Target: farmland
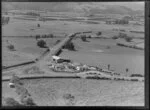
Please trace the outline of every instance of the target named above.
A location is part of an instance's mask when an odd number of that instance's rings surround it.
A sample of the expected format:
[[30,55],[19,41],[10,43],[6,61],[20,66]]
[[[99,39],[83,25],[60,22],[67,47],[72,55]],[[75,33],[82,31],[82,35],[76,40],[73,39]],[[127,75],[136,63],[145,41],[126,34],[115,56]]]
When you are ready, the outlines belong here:
[[[65,48],[59,57],[73,60],[73,61],[93,66],[101,67],[107,69],[108,64],[110,64],[110,69],[115,72],[119,73],[123,76],[129,76],[132,74],[139,74],[144,75],[144,50],[140,50],[132,48],[123,47],[116,45],[117,40],[111,38],[114,36],[119,34],[120,30],[125,30],[126,35],[133,37],[134,42],[144,42],[144,33],[138,33],[128,32],[135,30],[144,32],[144,26],[135,26],[131,24],[125,25],[109,25],[104,23],[106,22],[99,20],[77,20],[71,16],[69,19],[67,18],[60,20],[61,17],[56,16],[47,21],[31,20],[27,19],[24,15],[24,19],[18,17],[19,19],[12,17],[7,25],[2,25],[2,66],[9,66],[20,63],[32,60],[36,58],[42,54],[46,49],[44,48],[39,48],[37,45],[37,40],[31,36],[52,34],[56,37],[52,38],[42,38],[51,49],[57,40],[64,40],[65,36],[71,33],[78,32],[90,31],[91,38],[87,38],[87,42],[83,42],[80,38],[77,38],[72,41],[75,46],[76,51],[70,51]],[[79,79],[56,79],[58,78],[50,79],[42,78],[40,79],[32,79],[34,80],[26,79],[23,80],[25,87],[29,90],[33,97],[36,103],[40,106],[61,106],[65,105],[63,95],[69,93],[75,97],[75,101],[74,105],[81,106],[96,106],[94,105],[103,106],[144,106],[144,83],[142,82],[109,81],[105,80]],[[8,81],[2,83],[2,97],[12,97],[17,99],[17,94],[8,87]],[[12,43],[17,51],[9,51],[7,47],[7,40]],[[102,32],[102,35],[97,36],[96,32]],[[40,27],[37,27],[37,24],[40,24]],[[129,71],[127,73],[126,69],[127,67]],[[2,76],[5,74],[3,72]],[[113,29],[120,29],[116,30]]]

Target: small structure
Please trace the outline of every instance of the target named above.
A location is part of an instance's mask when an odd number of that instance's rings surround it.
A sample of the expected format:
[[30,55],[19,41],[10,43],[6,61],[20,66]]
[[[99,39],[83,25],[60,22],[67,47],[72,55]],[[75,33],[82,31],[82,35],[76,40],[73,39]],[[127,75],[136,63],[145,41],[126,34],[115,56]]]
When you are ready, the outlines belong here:
[[54,62],[55,60],[56,64],[60,58],[61,57],[56,56],[52,56]]
[[55,60],[56,63],[60,63],[67,62],[68,63],[72,61],[68,59],[63,59],[57,56],[52,56],[54,62]]
[[23,84],[20,79],[19,77],[14,74],[13,74],[11,79],[10,80],[9,84],[10,88],[15,88],[15,86],[16,84],[20,85],[24,85]]

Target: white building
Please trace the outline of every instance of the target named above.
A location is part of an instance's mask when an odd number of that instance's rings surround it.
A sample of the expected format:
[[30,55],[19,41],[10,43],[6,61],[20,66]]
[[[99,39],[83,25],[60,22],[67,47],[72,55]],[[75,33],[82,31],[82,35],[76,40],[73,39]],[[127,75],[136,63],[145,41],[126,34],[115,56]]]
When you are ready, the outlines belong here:
[[61,58],[57,56],[56,56],[52,56],[54,62],[55,60],[56,62]]

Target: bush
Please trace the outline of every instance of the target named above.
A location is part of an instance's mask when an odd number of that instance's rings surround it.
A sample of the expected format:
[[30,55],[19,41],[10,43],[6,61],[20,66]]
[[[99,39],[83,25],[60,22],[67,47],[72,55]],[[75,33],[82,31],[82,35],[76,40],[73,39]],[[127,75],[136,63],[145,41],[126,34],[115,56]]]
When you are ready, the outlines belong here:
[[131,79],[131,81],[138,81],[138,79]]
[[27,12],[26,15],[36,16],[40,16],[40,14],[33,12]]
[[3,99],[3,106],[22,106],[22,104],[21,104],[13,98],[8,97],[8,98]]
[[143,75],[139,74],[131,74],[130,77],[145,77]]
[[98,36],[102,34],[102,32],[98,32],[97,34]]
[[53,34],[49,34],[48,37],[49,38],[53,38],[55,36]]
[[118,37],[121,38],[126,38],[127,36],[127,34],[121,33],[119,33]]
[[8,45],[7,48],[11,51],[15,51],[14,45]]
[[88,37],[88,38],[92,38],[90,34]]
[[36,40],[40,38],[40,35],[36,35]]
[[110,46],[106,46],[106,49],[110,49],[111,47]]
[[47,37],[46,33],[45,35],[42,35],[42,38],[47,38]]
[[67,101],[66,105],[71,106],[71,105],[75,105],[75,97],[72,95],[68,93],[69,94],[64,94],[63,97],[66,101],[67,99]]
[[131,37],[127,37],[124,39],[128,42],[131,42],[132,38]]
[[35,106],[36,105],[31,96],[27,89],[22,86],[16,86],[19,87],[15,89],[18,91],[16,91],[19,96],[20,94],[20,102],[23,104],[21,105],[28,106]]
[[33,66],[33,67],[25,69],[23,72],[26,74],[43,74],[43,71],[39,71],[41,70],[36,66]]
[[86,42],[87,41],[86,36],[87,35],[82,35],[81,38],[82,41]]
[[36,105],[32,98],[27,96],[27,98],[24,98],[20,101],[24,104],[22,105],[29,106],[36,106]]
[[118,39],[118,36],[113,36],[112,39]]
[[47,48],[46,43],[44,40],[40,40],[37,42],[37,46],[39,46],[41,48]]
[[5,69],[6,67],[7,66],[2,66],[2,69]]
[[57,40],[54,45],[57,45],[60,41],[61,43],[61,40]]
[[67,43],[67,44],[63,46],[63,48],[73,51],[75,51],[76,50],[74,44],[71,42]]
[[40,27],[40,24],[37,24],[37,27]]

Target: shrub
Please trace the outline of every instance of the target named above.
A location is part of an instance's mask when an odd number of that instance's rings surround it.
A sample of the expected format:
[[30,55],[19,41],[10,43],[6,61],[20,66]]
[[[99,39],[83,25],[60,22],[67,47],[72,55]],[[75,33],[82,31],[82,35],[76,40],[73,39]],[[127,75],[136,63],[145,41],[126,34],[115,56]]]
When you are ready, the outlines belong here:
[[110,46],[106,46],[107,50],[108,49],[112,48]]
[[30,96],[28,96],[25,98],[26,97],[22,98],[21,103],[22,101],[23,105],[28,106],[36,106],[35,102],[33,100]]
[[37,27],[40,27],[40,24],[37,24]]
[[88,38],[92,38],[90,34],[88,37]]
[[7,48],[11,51],[15,51],[14,45],[8,45]]
[[98,36],[102,34],[102,32],[98,32],[97,34]]
[[118,39],[118,36],[113,36],[112,39]]
[[43,74],[43,71],[39,71],[41,70],[36,66],[34,66],[29,68],[28,68],[23,71],[25,74]]
[[87,35],[82,35],[81,38],[82,41],[86,42],[87,41],[86,36]]
[[39,46],[41,48],[47,48],[46,43],[44,40],[40,40],[37,42],[37,46]]
[[2,66],[2,69],[5,69],[6,67],[7,66]]
[[21,105],[28,106],[35,106],[36,105],[31,96],[27,89],[22,86],[17,86],[16,91],[19,96],[20,94],[20,102],[23,104]]
[[69,94],[64,94],[63,97],[66,101],[67,99],[67,101],[66,105],[71,106],[71,105],[75,105],[75,97],[72,95],[68,93]]
[[40,38],[40,35],[36,35],[36,40]]
[[49,38],[53,38],[55,36],[53,34],[49,34],[48,37]]
[[73,51],[75,51],[76,50],[74,44],[71,42],[67,43],[67,44],[63,46],[63,48]]
[[127,36],[127,34],[123,33],[119,33],[118,37],[121,38],[126,38]]
[[46,35],[42,35],[42,38],[46,38]]
[[139,74],[131,74],[130,77],[143,77],[143,75]]
[[9,98],[5,98],[3,101],[3,106],[22,106],[22,104],[21,104],[13,98],[7,97]]
[[27,12],[26,15],[36,16],[40,16],[40,14],[33,12]]
[[138,81],[138,79],[131,79],[131,81]]
[[131,37],[127,37],[124,39],[128,42],[131,42],[132,38]]
[[61,40],[57,40],[54,45],[57,45],[60,41],[61,43]]

